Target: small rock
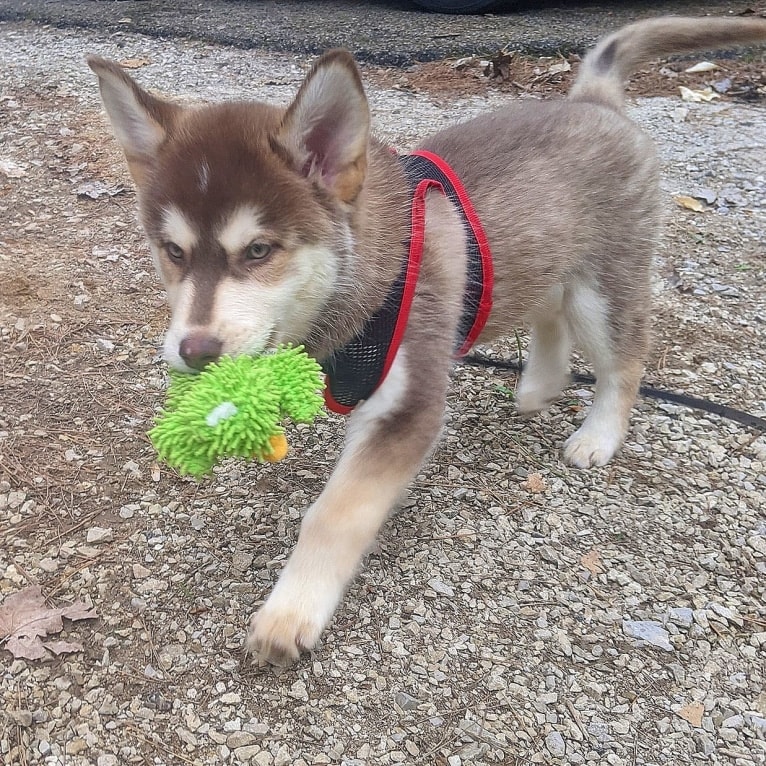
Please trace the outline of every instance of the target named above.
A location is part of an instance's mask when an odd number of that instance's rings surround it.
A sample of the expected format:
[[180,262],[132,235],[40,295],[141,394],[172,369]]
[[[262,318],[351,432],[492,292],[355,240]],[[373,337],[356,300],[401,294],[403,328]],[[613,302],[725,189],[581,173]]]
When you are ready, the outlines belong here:
[[254,744],[257,740],[256,736],[246,731],[238,731],[229,735],[226,739],[226,744],[230,749],[234,750]]
[[552,731],[545,737],[545,745],[549,752],[555,757],[563,757],[566,752],[566,747],[564,739],[560,732],[556,731]]
[[107,716],[116,715],[119,711],[119,709],[116,701],[111,695],[107,695],[107,697],[99,708],[98,710],[98,714]]
[[690,628],[693,622],[693,612],[692,608],[682,607],[668,609],[667,619],[675,625],[682,628]]
[[234,749],[234,755],[238,762],[243,763],[247,763],[252,758],[261,752],[261,747],[258,745],[249,745]]
[[725,742],[732,743],[737,741],[739,735],[735,729],[727,728],[721,728],[718,733],[720,738],[724,740]]
[[729,78],[724,78],[723,80],[717,81],[712,84],[712,88],[717,92],[723,94],[730,90],[732,86],[732,80]]
[[294,698],[304,702],[309,700],[309,696],[307,690],[305,682],[301,680],[297,680],[290,688],[289,695]]
[[18,726],[25,728],[27,728],[31,726],[33,722],[32,712],[26,709],[10,710],[9,712],[11,717]]
[[404,711],[411,711],[416,709],[420,703],[417,699],[405,692],[397,692],[394,697],[394,700],[398,707]]
[[82,752],[88,748],[88,746],[84,739],[77,737],[66,742],[65,752],[69,755],[76,755]]
[[507,686],[506,682],[501,676],[497,675],[491,675],[487,681],[486,687],[490,691],[498,691],[505,690]]
[[198,743],[197,739],[193,733],[181,727],[176,727],[176,734],[180,740],[190,747],[197,747]]
[[236,551],[232,557],[231,565],[234,570],[239,573],[244,573],[248,571],[252,565],[254,559],[254,555],[241,551]]
[[224,694],[220,697],[220,701],[225,704],[229,705],[238,704],[241,702],[241,695],[235,692],[229,692]]
[[119,516],[124,519],[132,518],[135,514],[138,509],[134,504],[130,504],[121,507],[119,511]]
[[95,526],[88,529],[86,536],[86,542],[90,544],[103,542],[113,540],[113,528],[104,528]]
[[706,611],[701,609],[697,609],[693,611],[694,621],[704,630],[708,630],[710,626],[708,617]]
[[611,724],[611,728],[614,733],[620,735],[625,735],[629,733],[631,726],[629,721],[621,720],[623,721],[613,721]]
[[98,757],[97,762],[97,766],[117,766],[118,760],[116,756],[112,754],[103,754]]
[[744,715],[745,721],[749,727],[753,729],[762,737],[766,737],[766,717],[749,712]]
[[131,598],[131,609],[136,612],[140,613],[144,612],[147,606],[147,602],[143,599],[137,597]]
[[754,535],[748,538],[747,543],[752,549],[764,556],[766,556],[766,537],[761,535]]
[[714,602],[710,604],[710,611],[724,620],[739,626],[742,626],[743,622],[742,620],[733,609]]
[[152,573],[149,569],[138,563],[134,563],[132,567],[132,571],[134,579],[143,579],[149,576]]
[[427,583],[436,593],[450,597],[454,596],[454,592],[453,588],[440,580],[436,578],[432,578]]
[[724,720],[721,724],[721,728],[729,728],[737,730],[743,728],[744,724],[744,717],[738,714],[729,717]]
[[710,756],[715,750],[715,742],[707,733],[698,731],[694,733],[693,738],[699,752],[706,756]]
[[669,636],[668,631],[664,629],[660,623],[655,621],[640,621],[624,620],[622,625],[624,633],[629,637],[641,640],[666,651],[672,651],[673,647],[669,640]]
[[572,657],[572,646],[570,641],[565,631],[559,629],[556,633],[556,640],[559,646],[562,650],[566,657]]

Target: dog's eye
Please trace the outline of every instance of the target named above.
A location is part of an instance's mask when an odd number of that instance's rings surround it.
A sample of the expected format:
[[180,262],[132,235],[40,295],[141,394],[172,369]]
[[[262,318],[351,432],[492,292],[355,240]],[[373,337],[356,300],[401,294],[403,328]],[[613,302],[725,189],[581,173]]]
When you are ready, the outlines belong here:
[[255,241],[249,244],[245,250],[244,256],[248,260],[262,260],[268,256],[272,251],[272,246],[267,243]]
[[177,261],[182,261],[184,257],[184,252],[182,248],[173,242],[168,242],[164,244],[164,248],[167,254],[172,260]]

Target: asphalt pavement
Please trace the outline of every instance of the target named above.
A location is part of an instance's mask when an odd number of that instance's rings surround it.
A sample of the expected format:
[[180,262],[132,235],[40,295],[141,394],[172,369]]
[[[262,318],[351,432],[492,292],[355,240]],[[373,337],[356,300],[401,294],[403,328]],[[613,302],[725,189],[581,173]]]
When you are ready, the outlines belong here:
[[416,62],[484,52],[493,52],[503,47],[537,55],[583,51],[605,32],[636,19],[670,13],[689,15],[743,13],[759,4],[742,0],[633,0],[592,2],[564,0],[520,3],[517,7],[502,13],[468,16],[429,13],[404,0],[335,0],[331,2],[307,0],[180,0],[170,3],[157,0],[0,0],[0,20],[27,20],[63,28],[84,28],[103,31],[106,36],[121,32],[134,32],[161,38],[187,38],[242,48],[316,54],[332,47],[343,46],[353,51],[358,59],[377,64],[403,66]]

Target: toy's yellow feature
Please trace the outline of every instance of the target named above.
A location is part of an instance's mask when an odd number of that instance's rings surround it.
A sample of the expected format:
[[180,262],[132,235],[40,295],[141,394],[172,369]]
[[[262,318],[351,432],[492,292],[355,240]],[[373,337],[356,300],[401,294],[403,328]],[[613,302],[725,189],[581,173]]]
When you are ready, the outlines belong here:
[[269,441],[272,451],[263,455],[263,459],[268,462],[278,462],[286,457],[288,450],[288,443],[284,434],[275,434],[269,438]]

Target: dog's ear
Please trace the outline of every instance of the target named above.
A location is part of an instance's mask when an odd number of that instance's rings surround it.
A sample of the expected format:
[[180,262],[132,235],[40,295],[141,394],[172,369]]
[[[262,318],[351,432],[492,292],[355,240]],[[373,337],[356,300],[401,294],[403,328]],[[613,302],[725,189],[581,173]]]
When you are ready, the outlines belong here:
[[360,191],[366,174],[370,119],[369,110],[359,71],[351,54],[344,50],[337,49],[324,54],[312,68],[286,112],[276,138],[277,147],[286,152],[288,161],[295,170],[305,176],[317,178],[343,202],[352,202]]
[[148,169],[156,158],[157,150],[172,129],[181,107],[153,96],[143,89],[115,62],[95,56],[89,56],[86,61],[98,77],[102,100],[116,136],[126,156],[129,168],[136,182],[140,187]]

